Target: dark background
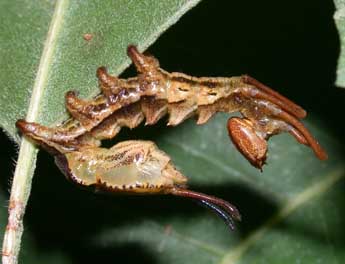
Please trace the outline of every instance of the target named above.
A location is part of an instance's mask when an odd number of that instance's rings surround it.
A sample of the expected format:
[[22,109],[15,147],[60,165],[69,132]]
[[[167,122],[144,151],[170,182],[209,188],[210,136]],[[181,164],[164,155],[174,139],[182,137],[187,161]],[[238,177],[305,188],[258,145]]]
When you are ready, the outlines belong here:
[[[332,1],[297,0],[291,1],[218,1],[205,0],[187,14],[175,25],[162,35],[148,51],[158,57],[163,67],[170,71],[178,71],[197,76],[231,76],[247,73],[264,82],[298,103],[325,123],[331,134],[341,139],[344,137],[344,119],[342,115],[344,111],[345,91],[334,86],[336,69],[339,52],[339,38],[333,20],[334,6]],[[113,258],[115,254],[117,259],[124,257],[129,262],[139,260],[143,263],[152,263],[151,257],[134,245],[129,245],[112,252],[89,247],[85,252],[82,240],[97,230],[97,226],[113,224],[114,219],[104,220],[107,208],[113,206],[112,199],[103,196],[96,199],[94,195],[78,189],[67,183],[53,164],[52,158],[43,152],[39,154],[38,166],[33,182],[32,191],[25,217],[25,225],[40,248],[45,251],[55,247],[62,248],[66,254],[70,254],[75,263],[92,263],[96,261],[101,263]],[[1,150],[0,169],[1,167],[0,187],[2,192],[8,192],[16,158],[15,145],[1,132],[0,137]],[[115,220],[120,223],[135,217],[144,217],[148,214],[158,214],[157,210],[149,209],[151,204],[159,206],[163,200],[148,197],[144,200],[134,197],[124,198],[120,197],[123,208],[138,205],[146,209],[138,212],[127,212]],[[170,204],[176,203],[180,209],[178,213],[193,212],[194,205],[184,203],[170,198]],[[89,211],[94,211],[94,225],[90,226],[91,219],[84,223],[83,219],[90,216]],[[267,204],[261,218],[275,210]],[[145,133],[157,133],[163,124]],[[135,75],[131,67],[123,76]],[[128,137],[133,137],[143,132],[139,129]],[[71,239],[70,233],[74,234]]]

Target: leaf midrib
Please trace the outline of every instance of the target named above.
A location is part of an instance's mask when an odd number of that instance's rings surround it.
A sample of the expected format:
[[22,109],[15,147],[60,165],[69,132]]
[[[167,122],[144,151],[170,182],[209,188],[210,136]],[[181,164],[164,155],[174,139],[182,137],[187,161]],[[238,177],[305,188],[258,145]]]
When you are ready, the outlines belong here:
[[[5,239],[3,249],[10,250],[10,252],[16,259],[20,248],[20,243],[23,230],[22,226],[23,216],[30,192],[32,179],[35,167],[37,153],[37,149],[31,142],[24,138],[21,142],[17,165],[15,171],[12,184],[10,201],[14,201],[22,205],[20,209],[10,211],[11,215],[9,217],[16,218],[18,222],[19,227],[15,234],[15,236],[9,241]],[[48,74],[56,43],[57,36],[63,22],[64,9],[66,8],[68,0],[62,0],[57,2],[48,32],[35,80],[28,110],[26,119],[29,121],[36,121],[38,117],[41,103],[48,76]]]

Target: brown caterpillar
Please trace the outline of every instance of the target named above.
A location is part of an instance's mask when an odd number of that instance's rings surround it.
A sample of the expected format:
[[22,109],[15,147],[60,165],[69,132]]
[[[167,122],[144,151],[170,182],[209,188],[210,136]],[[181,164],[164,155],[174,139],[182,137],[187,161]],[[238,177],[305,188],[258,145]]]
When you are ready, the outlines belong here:
[[232,228],[232,218],[239,220],[241,216],[234,206],[221,199],[187,190],[185,185],[187,178],[177,171],[166,154],[158,149],[154,143],[146,141],[128,141],[122,142],[109,149],[99,148],[101,140],[115,137],[122,127],[134,128],[146,119],[146,125],[152,125],[168,113],[169,117],[168,125],[175,126],[192,116],[197,115],[197,125],[205,124],[216,112],[240,112],[244,118],[233,117],[229,119],[227,127],[230,137],[237,148],[252,165],[260,169],[265,163],[267,151],[267,141],[270,136],[283,132],[287,132],[294,136],[298,142],[312,148],[316,156],[323,161],[327,155],[310,133],[299,120],[307,115],[304,109],[253,78],[246,75],[238,77],[220,78],[193,77],[180,73],[169,73],[160,68],[157,60],[153,57],[141,54],[135,46],[129,46],[127,53],[137,68],[138,77],[122,79],[109,75],[104,67],[98,68],[97,75],[102,93],[90,101],[82,100],[72,91],[66,93],[66,106],[72,117],[61,125],[52,128],[18,119],[16,124],[22,133],[55,155],[57,164],[65,175],[77,184],[93,187],[107,191],[131,193],[167,193],[197,199],[222,216]]

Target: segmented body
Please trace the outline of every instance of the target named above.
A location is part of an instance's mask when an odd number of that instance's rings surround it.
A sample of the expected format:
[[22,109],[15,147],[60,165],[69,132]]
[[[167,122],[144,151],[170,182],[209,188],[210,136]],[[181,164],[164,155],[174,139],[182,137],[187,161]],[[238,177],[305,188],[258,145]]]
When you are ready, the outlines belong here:
[[114,82],[114,77],[109,76],[102,67],[98,72],[101,87],[106,87],[114,92],[107,98],[103,93],[92,101],[84,101],[76,97],[74,92],[66,93],[66,105],[69,111],[74,118],[67,121],[61,126],[54,128],[33,126],[32,129],[44,131],[44,133],[35,132],[53,141],[66,144],[66,150],[76,150],[74,146],[79,147],[81,142],[88,145],[95,144],[94,139],[100,140],[115,137],[122,127],[134,128],[146,119],[145,125],[152,125],[168,113],[169,117],[168,125],[176,126],[194,114],[198,115],[198,124],[205,124],[210,117],[218,111],[235,112],[246,106],[233,96],[238,88],[245,85],[240,77],[226,78],[195,78],[177,73],[168,73],[160,69],[149,84],[145,78],[132,78],[128,80],[118,79]]
[[136,78],[122,79],[109,75],[103,66],[96,71],[102,93],[90,101],[80,100],[73,91],[66,94],[66,106],[72,118],[57,127],[48,127],[18,119],[16,125],[26,136],[42,146],[55,155],[56,163],[67,178],[80,185],[113,192],[152,194],[163,193],[192,198],[200,201],[223,217],[228,225],[233,228],[232,219],[240,220],[240,214],[234,206],[219,198],[188,190],[186,186],[187,179],[173,165],[168,155],[158,149],[152,141],[128,141],[122,142],[109,149],[100,148],[101,140],[115,137],[122,127],[134,128],[145,120],[147,125],[153,125],[165,115],[169,115],[168,125],[175,126],[192,116],[197,115],[197,124],[205,124],[216,112],[240,112],[243,117],[230,117],[227,126],[230,137],[238,149],[251,164],[260,169],[265,164],[267,149],[267,141],[271,135],[287,132],[294,136],[298,142],[311,147],[318,158],[326,159],[327,155],[310,133],[299,120],[305,117],[306,113],[301,107],[249,76],[225,78],[198,78],[179,73],[169,73],[160,68],[158,61],[154,58],[140,53],[135,46],[128,46],[128,53],[139,73]]
[[[192,78],[182,78],[180,74],[171,74],[159,72],[165,78],[153,87],[151,85],[147,87],[139,81],[135,83],[131,81],[129,86],[127,82],[121,86],[124,91],[132,91],[129,96],[124,92],[120,91],[116,96],[119,104],[114,103],[107,107],[108,98],[103,98],[102,102],[98,101],[92,108],[85,113],[86,119],[78,124],[74,121],[66,127],[62,127],[62,132],[67,130],[70,137],[76,127],[76,138],[83,130],[83,134],[81,138],[85,144],[87,138],[97,139],[100,140],[115,137],[122,127],[134,128],[144,121],[146,125],[153,125],[166,115],[169,115],[168,125],[175,126],[179,124],[188,118],[196,114],[198,115],[198,124],[203,124],[207,122],[210,117],[218,111],[234,112],[239,110],[243,106],[234,99],[232,95],[236,87],[238,87],[239,78],[219,79],[215,80],[215,84],[219,85],[221,80],[223,86],[216,90],[208,87],[199,80],[194,79],[192,84]],[[215,105],[215,101],[221,98],[227,98],[227,102],[222,105]],[[69,94],[66,100],[75,106],[75,98],[71,99]],[[70,112],[75,111],[69,107]],[[79,120],[83,119],[78,115]],[[71,124],[73,128],[71,134]],[[125,99],[121,98],[125,95]],[[102,109],[103,106],[106,110]]]
[[157,59],[139,53],[132,45],[128,51],[139,72],[138,77],[122,79],[109,75],[104,67],[97,69],[97,75],[102,93],[91,101],[85,101],[78,98],[74,92],[67,92],[66,97],[66,106],[73,118],[60,126],[52,128],[46,127],[33,123],[25,123],[25,134],[63,153],[78,150],[85,147],[99,146],[102,139],[112,138],[125,126],[131,128],[137,127],[145,118],[147,125],[153,125],[161,118],[167,114],[169,115],[168,125],[175,126],[195,114],[198,116],[197,124],[204,124],[217,112],[240,112],[251,122],[257,133],[260,133],[262,138],[266,139],[271,135],[286,131],[292,134],[301,143],[311,146],[319,158],[324,159],[325,153],[311,135],[298,120],[306,115],[305,111],[300,107],[281,95],[248,76],[225,78],[202,78],[193,77],[180,73],[169,73],[160,68]]

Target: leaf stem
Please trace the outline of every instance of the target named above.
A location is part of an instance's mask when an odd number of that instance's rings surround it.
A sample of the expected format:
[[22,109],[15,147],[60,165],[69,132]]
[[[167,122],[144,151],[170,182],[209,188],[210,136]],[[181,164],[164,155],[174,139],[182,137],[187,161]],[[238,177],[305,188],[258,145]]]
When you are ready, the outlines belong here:
[[[18,258],[23,230],[23,218],[25,211],[31,188],[32,179],[35,168],[37,154],[37,150],[33,144],[24,138],[21,142],[17,165],[15,171],[12,185],[8,211],[9,213],[8,221],[3,241],[2,254],[2,264],[14,264],[18,263]],[[26,119],[31,122],[38,120],[39,112],[41,103],[48,78],[51,63],[55,49],[57,37],[63,21],[63,16],[68,5],[68,0],[57,0],[50,25],[36,76]]]

